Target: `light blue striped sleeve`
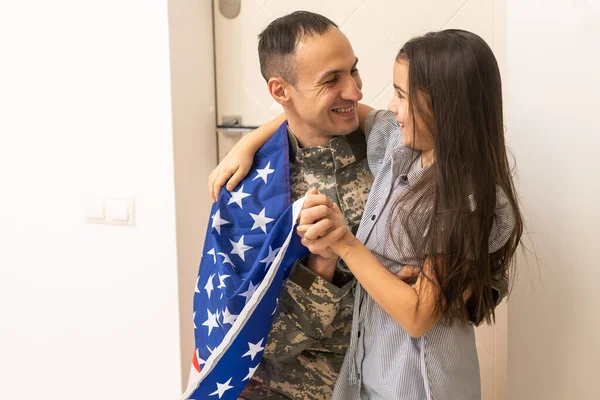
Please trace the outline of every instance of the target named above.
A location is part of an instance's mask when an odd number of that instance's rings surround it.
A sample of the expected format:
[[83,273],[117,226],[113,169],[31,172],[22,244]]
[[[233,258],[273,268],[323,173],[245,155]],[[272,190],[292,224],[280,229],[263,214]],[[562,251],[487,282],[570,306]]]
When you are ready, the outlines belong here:
[[388,145],[392,134],[401,134],[398,125],[393,113],[385,110],[373,110],[366,115],[364,131],[367,141],[367,158],[371,171],[375,176],[380,171],[383,161],[388,150]]

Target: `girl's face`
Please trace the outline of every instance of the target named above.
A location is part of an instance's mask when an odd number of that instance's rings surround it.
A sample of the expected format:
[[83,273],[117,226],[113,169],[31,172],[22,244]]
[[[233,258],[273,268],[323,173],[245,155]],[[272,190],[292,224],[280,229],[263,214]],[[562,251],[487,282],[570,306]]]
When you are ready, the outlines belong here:
[[[415,110],[414,121],[410,111],[409,96],[409,78],[409,63],[403,59],[398,62],[394,62],[393,73],[394,94],[388,105],[388,110],[395,114],[396,120],[398,121],[402,135],[402,141],[404,145],[425,152],[433,150],[434,146],[433,137],[427,129],[422,116]],[[425,94],[417,93],[417,99],[421,99],[424,103],[422,108],[427,109]]]

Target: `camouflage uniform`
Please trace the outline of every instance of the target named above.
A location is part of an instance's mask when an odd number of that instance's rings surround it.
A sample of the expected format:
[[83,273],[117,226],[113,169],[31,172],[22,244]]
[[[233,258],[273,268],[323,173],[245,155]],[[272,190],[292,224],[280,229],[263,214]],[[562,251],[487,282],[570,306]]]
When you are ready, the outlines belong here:
[[[261,364],[242,393],[242,398],[250,400],[267,399],[330,399],[349,342],[354,298],[352,289],[354,282],[353,276],[337,269],[332,284],[303,266],[303,260],[299,260],[281,292],[278,311],[272,327]],[[355,234],[358,227],[373,179],[367,163],[365,136],[357,130],[349,135],[332,138],[327,146],[300,148],[296,139],[290,132],[290,176],[292,200],[303,197],[310,188],[315,188],[337,204],[344,214],[348,225]]]

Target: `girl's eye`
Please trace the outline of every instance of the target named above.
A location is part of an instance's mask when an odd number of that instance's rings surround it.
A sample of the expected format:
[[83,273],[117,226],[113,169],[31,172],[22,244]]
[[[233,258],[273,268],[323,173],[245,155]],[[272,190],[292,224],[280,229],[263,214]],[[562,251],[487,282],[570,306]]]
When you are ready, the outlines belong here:
[[330,85],[335,83],[337,81],[337,77],[335,77],[330,80],[325,82],[326,85]]
[[351,69],[351,74],[354,75],[358,73],[360,71],[357,69],[353,69],[352,71]]

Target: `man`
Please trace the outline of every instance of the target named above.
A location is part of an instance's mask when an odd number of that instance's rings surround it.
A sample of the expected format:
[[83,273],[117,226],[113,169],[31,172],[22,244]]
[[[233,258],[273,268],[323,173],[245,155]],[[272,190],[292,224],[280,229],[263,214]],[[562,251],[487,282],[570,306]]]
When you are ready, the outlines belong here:
[[[357,68],[358,61],[348,40],[333,22],[322,16],[308,12],[295,12],[272,22],[259,36],[259,54],[261,69],[271,95],[285,110],[289,128],[290,150],[290,180],[293,200],[300,198],[311,188],[315,188],[339,205],[353,231],[357,230],[373,178],[367,165],[365,137],[357,130],[359,124],[357,102],[362,98],[360,77]],[[316,264],[313,271],[306,267],[306,260],[299,260],[281,292],[278,308],[261,364],[240,396],[245,399],[329,399],[348,344],[353,304],[352,288],[354,281],[351,275],[342,272],[320,271],[318,256],[312,256]]]
[[[316,189],[338,205],[352,231],[356,233],[373,179],[367,163],[365,138],[358,129],[359,123],[358,113],[363,111],[362,121],[369,108],[359,108],[357,103],[362,97],[362,84],[357,68],[358,61],[348,40],[333,22],[321,15],[301,11],[276,19],[259,36],[259,55],[262,73],[272,97],[283,106],[288,121],[290,146],[290,181],[293,201],[305,195],[309,189]],[[298,260],[281,292],[278,308],[260,366],[242,393],[241,398],[249,400],[262,399],[330,399],[348,344],[352,322],[354,277],[341,268],[331,271],[319,267],[328,263],[314,254],[311,261]],[[235,170],[227,170],[227,158],[211,176],[211,185],[219,189]],[[272,122],[267,131],[275,130]],[[232,165],[238,165],[237,160],[230,160]]]

